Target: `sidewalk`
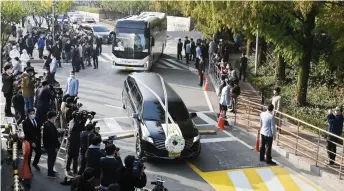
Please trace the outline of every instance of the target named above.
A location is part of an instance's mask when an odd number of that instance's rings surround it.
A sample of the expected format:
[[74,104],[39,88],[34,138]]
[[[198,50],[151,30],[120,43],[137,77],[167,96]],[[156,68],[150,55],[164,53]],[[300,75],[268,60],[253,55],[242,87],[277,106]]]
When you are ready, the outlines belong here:
[[[282,132],[282,134],[278,139],[286,144],[284,146],[275,144],[278,141],[274,141],[273,149],[278,152],[283,156],[284,156],[294,165],[303,171],[307,171],[307,173],[314,174],[323,182],[333,188],[344,188],[344,181],[338,179],[338,173],[330,169],[326,166],[319,164],[315,168],[315,162],[299,152],[297,153],[291,148],[295,148],[295,137]],[[257,132],[260,128],[259,123],[260,108],[254,108],[258,110],[248,114],[243,98],[259,104],[261,103],[261,98],[259,92],[254,89],[250,83],[241,81],[240,80],[239,85],[241,89],[241,94],[238,103],[238,108],[236,116],[232,113],[228,118],[233,120],[228,124],[233,124],[234,128],[246,134],[249,134],[253,136],[257,136]],[[311,132],[304,130],[300,130],[299,137],[300,135],[305,140],[299,139],[298,141],[299,145],[298,149],[307,155],[315,156],[316,149],[313,142],[317,142],[318,136]],[[324,156],[319,156],[319,160],[325,161],[327,159],[326,148],[326,140],[324,139],[320,141],[321,148],[320,151]],[[281,128],[296,134],[297,130],[291,123],[283,122]],[[235,61],[240,58],[240,54],[232,54],[230,58],[229,62],[233,64],[238,71],[239,63]],[[211,81],[217,94],[219,90],[215,82],[211,77]],[[342,153],[343,151],[337,149],[337,153]],[[339,157],[337,157],[337,162],[340,163]],[[301,147],[300,144],[305,145],[305,148]]]

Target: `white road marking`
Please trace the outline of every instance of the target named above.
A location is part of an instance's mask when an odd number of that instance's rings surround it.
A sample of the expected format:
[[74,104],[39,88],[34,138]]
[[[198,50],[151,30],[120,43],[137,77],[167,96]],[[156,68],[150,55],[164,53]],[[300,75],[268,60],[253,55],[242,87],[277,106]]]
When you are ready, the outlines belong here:
[[204,91],[205,98],[210,111],[214,112],[213,107],[212,105],[208,94],[207,91]]
[[162,59],[161,59],[158,61],[164,64],[173,68],[174,69],[183,70],[183,69],[169,63]]
[[118,106],[117,106],[106,104],[103,105],[106,106],[111,107],[119,109],[124,109],[122,107]]
[[209,126],[213,126],[215,124],[195,124],[196,127]]
[[237,140],[233,137],[227,137],[223,138],[212,138],[202,139],[200,140],[202,144],[203,143],[209,143],[224,142],[231,141],[235,141]]
[[107,54],[109,53],[102,53],[102,55],[103,55],[111,61],[113,61],[112,57],[109,55]]
[[223,131],[221,132],[223,132],[229,136],[236,138],[236,140],[244,145],[250,149],[252,149],[254,148],[243,141],[237,138],[233,135],[225,130]]
[[98,60],[101,62],[107,62],[105,59],[100,56],[98,56]]
[[277,176],[273,173],[271,169],[265,168],[267,169],[256,169],[256,171],[259,175],[269,190],[272,191],[278,190],[279,191],[285,191],[284,187],[283,186],[280,182]]
[[229,177],[234,185],[236,191],[252,191],[253,189],[249,181],[244,173],[245,172],[239,171],[232,171],[234,172],[229,172],[227,173]]
[[215,125],[218,123],[203,113],[197,112],[197,116],[201,118],[202,120],[206,122],[210,125]]
[[[126,130],[128,131],[114,132],[101,132],[98,134],[103,135],[104,135],[113,134],[109,136],[120,135],[128,133],[133,133],[133,131],[131,130]],[[106,138],[108,138],[107,136]]]
[[111,128],[111,132],[116,133],[122,132],[124,131],[117,121],[114,119],[103,119],[103,120],[105,123],[109,128],[110,130]]
[[188,66],[184,65],[183,65],[177,61],[173,59],[164,59],[174,63],[175,64],[180,67],[186,69],[188,69]]
[[177,84],[169,83],[170,85],[175,86],[186,88],[191,89],[202,90],[202,88],[199,88],[190,86],[186,86]]
[[300,190],[312,191],[316,191],[316,189],[310,185],[303,181],[297,176],[292,174],[289,174],[289,175],[298,186],[300,188],[302,189]]

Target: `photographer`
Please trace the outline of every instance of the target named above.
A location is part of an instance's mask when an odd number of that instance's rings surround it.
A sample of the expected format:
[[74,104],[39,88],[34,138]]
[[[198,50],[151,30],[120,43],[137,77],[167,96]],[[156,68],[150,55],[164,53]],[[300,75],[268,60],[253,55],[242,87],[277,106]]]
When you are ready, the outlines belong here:
[[113,144],[107,144],[105,148],[106,156],[107,157],[103,157],[100,159],[101,173],[101,177],[100,175],[101,181],[101,188],[105,190],[109,187],[110,184],[114,184],[118,183],[119,178],[120,174],[120,170],[123,166],[122,160],[121,160],[119,152],[120,149],[118,148]]
[[[146,187],[147,179],[146,175],[144,172],[144,167],[142,166],[139,172],[134,171],[134,170],[136,167],[137,163],[137,159],[135,159],[135,157],[131,155],[129,155],[124,159],[125,167],[122,167],[120,174],[120,181],[119,179],[120,190],[129,191],[135,191],[135,188],[143,188],[145,185]],[[136,164],[134,165],[134,161]]]
[[74,103],[74,99],[72,97],[68,97],[66,100],[66,104],[65,111],[60,111],[66,116],[64,116],[66,120],[66,124],[68,124],[73,118],[73,113],[78,110],[78,109]]
[[100,178],[101,170],[100,159],[103,157],[105,157],[105,154],[100,151],[100,145],[102,141],[100,136],[96,136],[92,138],[91,143],[86,153],[87,167],[90,167],[94,169],[94,177],[95,175],[94,184],[95,187],[100,185]]
[[94,186],[93,187],[94,174],[94,170],[91,168],[86,168],[82,175],[79,176],[75,178],[72,182],[71,187],[71,191],[94,191],[96,190]]
[[83,173],[86,167],[87,162],[86,157],[86,152],[89,146],[89,142],[88,140],[89,136],[94,130],[94,126],[92,125],[87,125],[86,127],[86,131],[83,131],[80,136],[80,154],[79,152],[80,159],[80,167],[78,173],[80,176]]
[[[84,128],[82,116],[78,112],[74,112],[73,115],[73,119],[69,122],[69,126],[70,132],[69,130],[68,152],[68,156],[66,164],[66,170],[68,175],[76,175],[77,173],[78,161],[80,145],[80,134],[82,130]],[[71,163],[73,160],[73,174],[71,174],[70,169]]]

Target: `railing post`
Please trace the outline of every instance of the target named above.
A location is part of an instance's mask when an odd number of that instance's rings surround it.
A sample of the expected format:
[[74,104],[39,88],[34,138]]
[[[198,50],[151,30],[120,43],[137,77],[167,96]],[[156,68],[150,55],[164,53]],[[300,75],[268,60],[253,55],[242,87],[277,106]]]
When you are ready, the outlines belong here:
[[344,152],[344,142],[343,140],[342,151],[341,160],[340,164],[339,175],[339,179],[341,179],[342,171],[343,164]]
[[315,164],[316,167],[317,165],[319,156],[320,142],[321,132],[322,131],[318,130],[319,134],[318,132],[318,137],[317,150]]
[[296,142],[295,151],[295,155],[297,155],[298,144],[299,134],[300,123],[298,120],[297,131]]

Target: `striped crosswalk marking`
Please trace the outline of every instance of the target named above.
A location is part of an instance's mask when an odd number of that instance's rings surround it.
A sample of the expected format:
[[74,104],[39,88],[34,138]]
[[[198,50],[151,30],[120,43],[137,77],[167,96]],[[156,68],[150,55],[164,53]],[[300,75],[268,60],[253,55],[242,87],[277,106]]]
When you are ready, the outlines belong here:
[[249,168],[237,170],[229,170],[206,172],[202,172],[195,166],[191,163],[188,162],[189,166],[198,174],[212,186],[215,190],[220,191],[321,191],[321,189],[311,183],[307,181],[301,176],[297,175],[283,167],[279,166],[271,167],[253,168]]
[[176,69],[181,70],[181,68],[174,66],[176,65],[171,64],[163,59],[160,59],[159,62],[173,69]]
[[103,55],[111,61],[113,61],[112,57],[109,55],[107,54],[109,53],[102,53],[102,55]]
[[115,119],[111,118],[104,118],[103,120],[108,127],[110,131],[107,132],[112,132],[117,133],[122,132],[124,131],[117,121]]
[[174,59],[165,59],[170,62],[171,62],[179,67],[184,69],[188,69],[188,67],[184,65],[183,65],[179,62]]
[[107,62],[105,59],[100,56],[99,55],[98,60],[101,62]]

